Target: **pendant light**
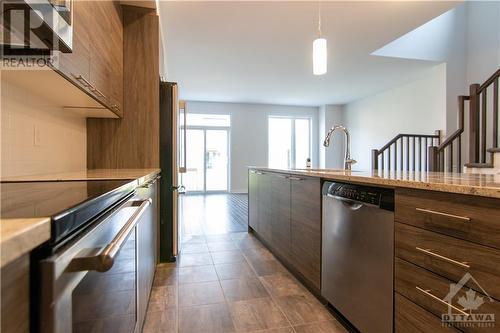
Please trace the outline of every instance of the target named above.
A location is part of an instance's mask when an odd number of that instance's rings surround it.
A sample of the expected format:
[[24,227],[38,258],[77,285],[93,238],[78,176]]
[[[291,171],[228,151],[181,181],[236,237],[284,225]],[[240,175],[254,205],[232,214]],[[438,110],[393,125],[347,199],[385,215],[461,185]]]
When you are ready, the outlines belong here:
[[327,70],[327,43],[326,39],[321,37],[321,2],[318,3],[318,38],[313,41],[313,75],[321,75],[326,74]]

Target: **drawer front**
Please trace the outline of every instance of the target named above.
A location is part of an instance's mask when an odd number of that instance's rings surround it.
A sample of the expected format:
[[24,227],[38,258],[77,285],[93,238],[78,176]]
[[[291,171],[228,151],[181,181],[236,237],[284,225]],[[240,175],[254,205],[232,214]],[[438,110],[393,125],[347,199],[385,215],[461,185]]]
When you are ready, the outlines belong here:
[[[395,222],[395,252],[396,256],[431,271],[443,276],[453,281],[458,281],[468,272],[472,275],[481,286],[488,292],[490,296],[500,299],[500,250],[494,249],[422,229]],[[470,280],[465,284],[472,288],[476,288],[474,282]]]
[[397,293],[395,293],[395,333],[458,333],[459,331],[451,327],[447,327],[442,325],[441,319],[429,312]]
[[473,242],[494,247],[500,249],[500,199],[478,197],[438,192],[402,189],[397,189],[395,200],[395,217],[397,221]]
[[[444,300],[450,292],[450,287],[451,281],[396,257],[395,262],[395,290],[399,293],[426,310],[441,318],[442,314],[448,314],[448,307]],[[494,318],[500,318],[500,302],[493,300],[482,294],[476,293],[475,297],[482,297],[484,302],[477,311],[472,312],[476,313],[493,314]],[[451,314],[458,314],[464,316],[469,312],[464,311],[462,306],[457,302],[461,298],[467,298],[466,293],[470,288],[464,287],[459,290],[452,298],[453,309]],[[480,325],[478,324],[468,326],[463,324],[458,327],[460,331],[469,332],[480,332],[491,333],[493,329],[485,324]]]

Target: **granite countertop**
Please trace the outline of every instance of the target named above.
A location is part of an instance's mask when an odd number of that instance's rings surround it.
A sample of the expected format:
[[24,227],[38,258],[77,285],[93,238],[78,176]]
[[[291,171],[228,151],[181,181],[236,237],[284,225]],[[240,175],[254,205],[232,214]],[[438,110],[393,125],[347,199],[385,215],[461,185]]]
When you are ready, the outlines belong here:
[[500,198],[500,174],[492,175],[471,174],[439,172],[392,172],[358,171],[348,171],[333,169],[276,169],[265,167],[250,167],[250,169],[284,173],[301,176],[306,176],[319,177],[325,179],[341,181],[346,181],[364,184],[392,187],[401,187],[445,192],[472,195],[496,198]]
[[[1,258],[0,267],[3,267],[14,260],[29,252],[36,247],[50,239],[51,234],[50,225],[51,217],[37,217],[35,218],[27,216],[26,218],[12,218],[0,219],[0,242]],[[6,177],[1,179],[1,182],[16,182],[47,181],[77,181],[100,180],[137,180],[138,184],[145,182],[160,173],[160,169],[96,169],[76,172],[45,174],[26,176]]]

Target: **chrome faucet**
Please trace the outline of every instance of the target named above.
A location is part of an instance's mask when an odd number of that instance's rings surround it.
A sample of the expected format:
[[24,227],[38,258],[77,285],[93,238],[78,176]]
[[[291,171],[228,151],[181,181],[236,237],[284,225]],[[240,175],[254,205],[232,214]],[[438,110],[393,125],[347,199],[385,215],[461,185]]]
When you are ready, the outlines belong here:
[[324,143],[323,142],[324,147],[328,147],[330,144],[330,140],[332,135],[334,131],[338,129],[343,131],[345,133],[346,139],[345,152],[344,165],[344,169],[347,170],[351,170],[352,164],[355,164],[357,161],[351,158],[350,153],[350,135],[346,127],[340,125],[336,125],[330,129],[325,138]]

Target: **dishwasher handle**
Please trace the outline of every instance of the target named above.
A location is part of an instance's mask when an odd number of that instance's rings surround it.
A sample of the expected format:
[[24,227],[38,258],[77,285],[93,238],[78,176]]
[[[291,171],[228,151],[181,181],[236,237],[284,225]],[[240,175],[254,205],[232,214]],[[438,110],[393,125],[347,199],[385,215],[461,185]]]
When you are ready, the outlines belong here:
[[325,195],[329,198],[330,198],[341,201],[344,205],[346,205],[349,209],[353,210],[357,210],[364,206],[365,204],[358,201],[346,198],[340,196],[334,195],[328,193],[328,194]]

